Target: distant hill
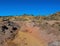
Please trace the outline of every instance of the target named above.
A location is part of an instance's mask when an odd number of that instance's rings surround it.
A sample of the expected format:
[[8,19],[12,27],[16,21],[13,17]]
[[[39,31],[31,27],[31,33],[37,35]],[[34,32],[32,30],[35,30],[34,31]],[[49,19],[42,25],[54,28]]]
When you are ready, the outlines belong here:
[[59,12],[46,16],[39,16],[41,15],[37,16],[32,15],[24,14],[20,16],[0,16],[0,19],[4,19],[7,18],[11,20],[11,19],[14,20],[30,20],[28,19],[33,20],[31,19],[40,20],[60,20],[60,12]]
[[50,15],[44,18],[46,20],[60,20],[60,12],[57,12],[57,13]]

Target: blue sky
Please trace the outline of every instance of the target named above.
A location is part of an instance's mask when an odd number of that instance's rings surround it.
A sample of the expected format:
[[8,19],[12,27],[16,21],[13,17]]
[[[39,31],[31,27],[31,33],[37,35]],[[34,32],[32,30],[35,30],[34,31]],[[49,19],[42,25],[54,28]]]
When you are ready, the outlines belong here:
[[60,0],[0,0],[0,16],[14,15],[28,14],[40,15],[38,14],[43,15],[47,15],[52,14],[56,12],[59,12],[60,10]]

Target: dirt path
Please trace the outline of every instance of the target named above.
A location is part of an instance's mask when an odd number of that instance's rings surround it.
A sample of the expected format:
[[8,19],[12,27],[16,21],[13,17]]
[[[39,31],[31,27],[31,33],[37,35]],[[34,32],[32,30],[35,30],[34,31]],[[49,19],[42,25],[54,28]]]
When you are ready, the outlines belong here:
[[16,40],[15,38],[13,42],[17,43],[18,46],[46,46],[43,42],[42,44],[42,40],[38,39],[37,39],[28,33],[23,32],[19,32],[16,38]]

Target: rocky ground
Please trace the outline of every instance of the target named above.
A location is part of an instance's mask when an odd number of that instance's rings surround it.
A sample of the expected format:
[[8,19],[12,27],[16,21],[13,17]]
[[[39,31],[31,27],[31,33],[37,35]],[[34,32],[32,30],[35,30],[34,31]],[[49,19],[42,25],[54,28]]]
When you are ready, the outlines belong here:
[[[15,17],[1,17],[0,22],[0,46],[60,46],[60,20],[53,19],[51,20],[48,16],[48,20],[47,21],[46,17],[41,17],[27,16],[22,16],[18,17],[19,16]],[[32,20],[32,18],[33,18],[33,19]],[[42,20],[42,18],[43,18],[43,19]]]

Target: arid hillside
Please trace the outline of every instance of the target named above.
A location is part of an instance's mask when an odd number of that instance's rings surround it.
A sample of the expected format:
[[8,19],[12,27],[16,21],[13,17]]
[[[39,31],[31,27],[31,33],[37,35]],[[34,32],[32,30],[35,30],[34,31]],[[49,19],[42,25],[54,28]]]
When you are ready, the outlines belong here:
[[31,16],[24,14],[26,15],[20,16],[10,16],[0,17],[0,46],[60,46],[60,12],[57,13],[52,15],[46,16]]

